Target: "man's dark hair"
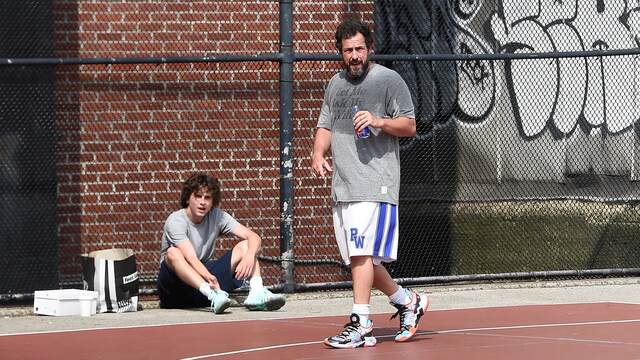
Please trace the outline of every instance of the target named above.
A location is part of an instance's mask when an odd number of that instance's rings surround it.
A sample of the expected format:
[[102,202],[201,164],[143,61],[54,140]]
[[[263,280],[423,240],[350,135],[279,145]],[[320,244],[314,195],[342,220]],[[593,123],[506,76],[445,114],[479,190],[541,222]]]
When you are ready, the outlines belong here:
[[350,38],[360,33],[364,36],[365,42],[367,49],[371,49],[373,45],[373,36],[371,31],[368,25],[362,21],[356,18],[351,17],[346,19],[341,22],[337,28],[335,35],[336,47],[339,52],[343,51],[342,50],[342,40]]
[[208,188],[208,193],[212,196],[214,208],[220,204],[220,185],[218,179],[212,176],[202,173],[194,174],[185,181],[183,185],[180,201],[182,208],[187,208],[191,194],[197,193],[201,189],[205,187]]

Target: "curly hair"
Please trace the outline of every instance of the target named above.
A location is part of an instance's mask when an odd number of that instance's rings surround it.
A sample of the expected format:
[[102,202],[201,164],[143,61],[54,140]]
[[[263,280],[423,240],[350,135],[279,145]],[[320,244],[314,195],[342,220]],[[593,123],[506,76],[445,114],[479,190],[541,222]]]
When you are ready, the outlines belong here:
[[191,195],[196,193],[203,188],[207,187],[208,193],[213,197],[213,207],[220,205],[221,195],[220,183],[218,179],[204,173],[196,173],[187,179],[183,184],[180,200],[180,205],[184,208],[188,208],[189,199]]
[[342,52],[342,40],[350,38],[360,33],[364,36],[365,42],[367,49],[371,49],[373,46],[373,36],[369,26],[362,21],[356,18],[351,17],[344,20],[340,23],[336,30],[335,37],[337,51]]

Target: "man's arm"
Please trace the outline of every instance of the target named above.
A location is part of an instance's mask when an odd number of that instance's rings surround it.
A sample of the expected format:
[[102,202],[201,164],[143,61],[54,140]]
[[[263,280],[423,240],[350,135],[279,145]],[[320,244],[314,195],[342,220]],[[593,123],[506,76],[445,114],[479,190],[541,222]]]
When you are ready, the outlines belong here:
[[244,240],[247,240],[248,248],[246,255],[239,262],[235,269],[235,277],[238,279],[245,279],[250,277],[253,272],[255,266],[256,256],[261,247],[261,239],[258,234],[241,224],[237,224],[231,231],[232,234]]
[[312,161],[312,169],[315,175],[324,176],[327,172],[331,172],[332,170],[331,166],[327,160],[326,161],[325,155],[328,151],[330,147],[331,141],[331,134],[330,130],[323,128],[317,128],[313,146]]
[[203,279],[209,283],[212,288],[217,289],[221,289],[216,278],[213,274],[211,274],[201,261],[197,257],[193,246],[190,241],[186,240],[179,243],[175,246],[182,252],[184,258],[192,269],[194,269]]

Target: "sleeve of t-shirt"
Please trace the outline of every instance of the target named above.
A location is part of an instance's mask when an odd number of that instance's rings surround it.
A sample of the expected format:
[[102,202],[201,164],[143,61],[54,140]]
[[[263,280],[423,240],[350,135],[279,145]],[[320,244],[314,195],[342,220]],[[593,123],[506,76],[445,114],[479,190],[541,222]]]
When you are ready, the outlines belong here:
[[330,81],[325,91],[324,98],[316,128],[320,128],[331,129],[331,118],[330,99],[331,88],[333,81]]
[[228,235],[235,227],[239,225],[239,222],[229,214],[225,211],[221,211],[220,222],[220,233],[226,235]]
[[388,89],[388,96],[386,100],[386,107],[387,114],[389,114],[391,118],[404,117],[415,118],[414,107],[410,91],[407,85],[400,75],[395,72]]
[[188,240],[187,228],[187,224],[183,221],[177,217],[170,217],[165,223],[164,227],[164,231],[167,239],[170,245],[175,246],[184,241]]

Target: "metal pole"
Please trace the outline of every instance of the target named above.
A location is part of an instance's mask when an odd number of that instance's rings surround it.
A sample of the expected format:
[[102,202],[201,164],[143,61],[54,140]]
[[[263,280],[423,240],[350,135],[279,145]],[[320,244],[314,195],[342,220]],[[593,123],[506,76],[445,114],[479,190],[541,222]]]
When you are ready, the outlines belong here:
[[280,53],[281,57],[279,86],[280,94],[280,178],[280,248],[282,261],[283,285],[283,291],[287,293],[295,292],[294,270],[293,239],[293,129],[292,121],[293,105],[293,64],[295,60],[293,52],[293,0],[281,0],[279,4],[280,26]]

